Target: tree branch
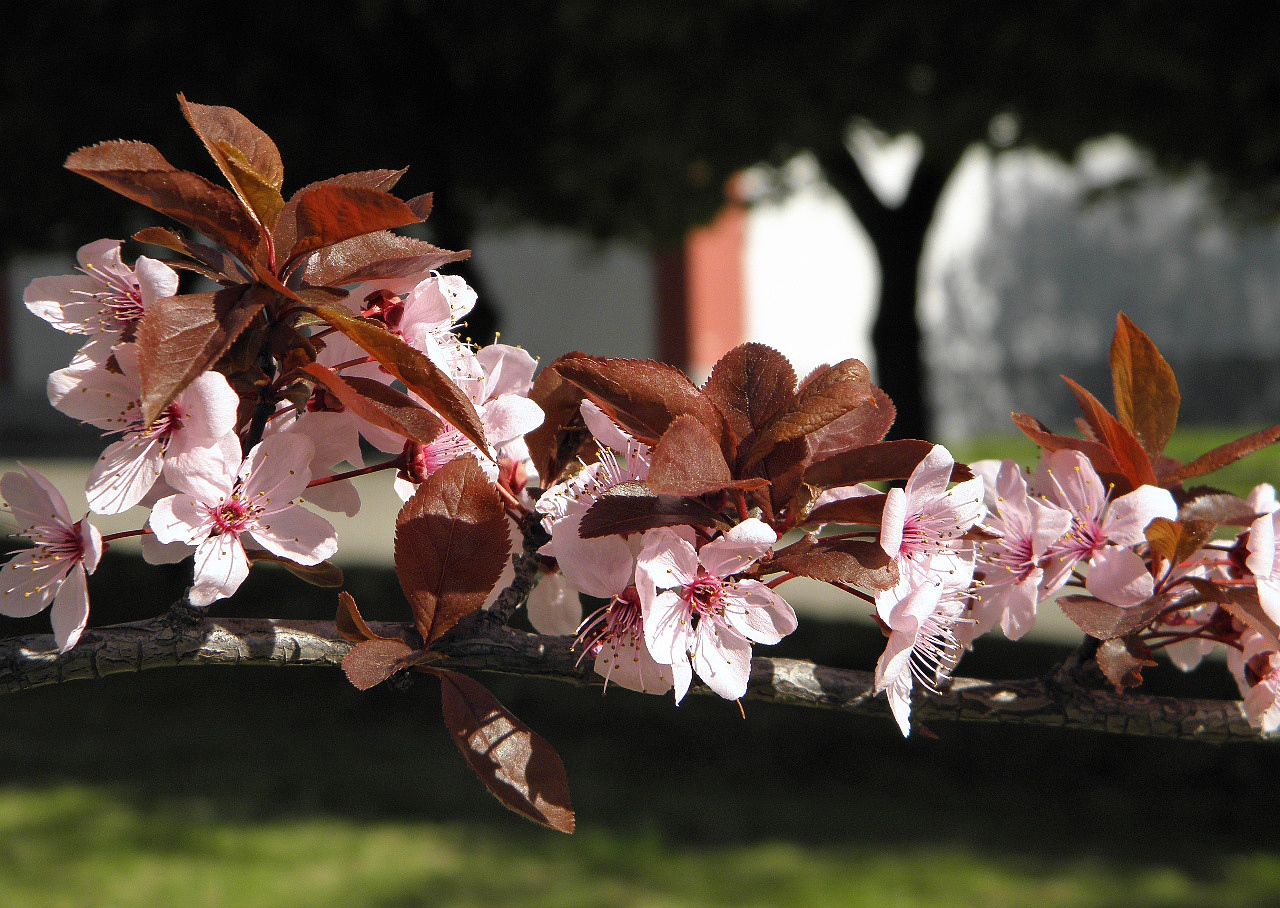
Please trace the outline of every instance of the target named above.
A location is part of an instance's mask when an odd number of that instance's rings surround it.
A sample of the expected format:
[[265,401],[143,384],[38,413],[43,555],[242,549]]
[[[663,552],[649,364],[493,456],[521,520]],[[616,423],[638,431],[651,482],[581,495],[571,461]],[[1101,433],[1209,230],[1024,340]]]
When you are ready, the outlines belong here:
[[[97,679],[114,674],[185,665],[290,665],[338,667],[352,645],[338,635],[332,622],[205,618],[194,612],[177,609],[159,618],[87,631],[73,651],[59,655],[52,635],[34,635],[0,641],[0,690],[9,693],[72,680]],[[917,722],[947,721],[1030,724],[1119,734],[1215,742],[1264,739],[1264,735],[1248,724],[1240,702],[1146,696],[1085,688],[1064,672],[1040,678],[996,682],[957,677],[941,694],[917,696],[912,715]],[[445,668],[493,671],[594,686],[603,683],[571,647],[571,638],[542,636],[508,628],[482,612],[458,627],[435,646],[447,657],[434,665]],[[874,696],[874,680],[870,672],[835,669],[793,659],[756,657],[747,698],[834,710],[861,715],[890,716],[886,701]],[[373,630],[382,635],[411,637],[412,625],[374,623]],[[694,692],[709,693],[707,688],[695,684]]]

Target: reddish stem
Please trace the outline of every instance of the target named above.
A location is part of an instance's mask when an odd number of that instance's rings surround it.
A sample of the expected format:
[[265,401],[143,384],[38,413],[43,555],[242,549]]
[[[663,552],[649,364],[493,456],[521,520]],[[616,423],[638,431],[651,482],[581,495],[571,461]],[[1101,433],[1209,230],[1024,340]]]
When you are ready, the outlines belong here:
[[150,528],[145,527],[135,530],[123,531],[105,535],[101,537],[103,544],[121,539],[133,537],[138,537],[146,535],[151,535],[153,531]]
[[366,355],[368,356],[360,357],[342,363],[338,365],[331,367],[332,371],[337,372],[347,368],[370,363],[376,361],[375,357]]
[[402,455],[385,462],[375,465],[339,473],[313,480],[309,482],[307,488],[310,488],[390,469],[400,469],[404,464],[404,459]]

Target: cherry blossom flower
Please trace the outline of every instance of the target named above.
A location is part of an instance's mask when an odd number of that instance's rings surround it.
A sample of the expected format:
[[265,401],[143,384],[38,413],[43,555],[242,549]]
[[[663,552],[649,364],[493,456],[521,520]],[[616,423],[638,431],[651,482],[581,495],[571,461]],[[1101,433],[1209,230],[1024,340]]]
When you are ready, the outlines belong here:
[[598,458],[567,479],[544,491],[535,507],[544,515],[543,524],[553,538],[539,550],[541,554],[555,558],[569,583],[587,595],[610,599],[632,582],[639,542],[612,535],[586,539],[579,535],[581,520],[598,497],[623,483],[646,479],[650,463],[650,449],[616,427],[594,404],[584,400],[581,411],[597,442]]
[[121,240],[104,239],[82,246],[78,252],[79,274],[39,278],[32,282],[24,291],[24,302],[29,310],[63,332],[82,335],[104,335],[112,343],[122,338],[127,340],[148,306],[159,298],[172,296],[178,291],[179,281],[177,273],[160,261],[145,257],[139,257],[131,270],[121,259]]
[[466,454],[473,454],[492,480],[497,481],[499,468],[496,460],[505,448],[542,424],[545,415],[538,405],[527,397],[537,363],[525,350],[496,343],[473,354],[467,351],[459,355],[457,367],[460,371],[450,375],[472,401],[479,416],[492,458],[481,455],[474,444],[454,428],[447,426],[437,438],[424,446],[412,441],[405,449],[411,461],[397,477],[395,488],[402,499],[407,501],[414,493],[416,485],[444,464]]
[[952,671],[960,658],[962,648],[955,634],[956,628],[967,620],[964,616],[965,606],[959,591],[937,582],[911,583],[908,579],[893,589],[880,593],[876,599],[877,616],[888,631],[888,643],[875,668],[876,693],[886,692],[891,710],[905,738],[910,732],[910,698],[916,680],[932,693]]
[[988,461],[971,464],[971,468],[983,479],[988,517],[983,527],[997,535],[996,539],[979,543],[977,547],[977,571],[980,576],[973,594],[975,623],[961,628],[960,637],[966,644],[999,621],[1007,638],[1017,640],[1034,625],[1038,604],[1049,594],[1042,588],[1044,577],[1043,562],[1050,545],[1058,540],[1071,526],[1072,518],[1070,512],[1043,504],[1028,495],[1027,485],[1021,469],[1014,461],[1007,460],[1000,463]]
[[149,525],[161,543],[181,542],[196,547],[195,575],[189,599],[193,605],[204,606],[233,594],[248,575],[249,561],[242,536],[246,536],[270,553],[302,565],[315,565],[334,555],[338,542],[331,524],[294,503],[310,481],[309,463],[315,448],[304,436],[285,433],[266,438],[237,466],[228,459],[201,461],[194,470],[169,477],[180,493],[160,500],[154,505]]
[[636,568],[637,587],[642,605],[646,645],[657,663],[671,666],[677,704],[685,697],[695,672],[713,691],[730,700],[744,696],[750,676],[751,642],[775,644],[797,627],[796,615],[789,604],[765,584],[757,580],[733,578],[771,550],[777,534],[759,519],[751,518],[696,550],[692,528],[661,528],[646,532]]
[[897,562],[901,576],[909,577],[911,586],[930,578],[941,581],[951,588],[962,589],[969,585],[973,575],[974,546],[962,538],[984,515],[982,478],[975,477],[948,489],[954,464],[953,456],[942,445],[935,445],[912,472],[904,489],[890,489],[885,501],[879,542],[885,552]]
[[55,639],[62,653],[75,646],[87,623],[89,612],[87,576],[95,571],[104,549],[100,532],[86,518],[73,523],[65,501],[57,490],[39,473],[22,466],[22,473],[10,472],[0,477],[0,491],[17,521],[20,533],[35,542],[34,548],[19,552],[0,569],[0,614],[17,618],[31,617],[52,604],[51,618]]
[[1177,506],[1168,490],[1148,485],[1113,500],[1089,460],[1078,451],[1061,450],[1043,455],[1032,485],[1046,503],[1065,509],[1072,514],[1072,527],[1050,548],[1043,589],[1046,594],[1063,586],[1077,564],[1084,560],[1092,566],[1085,583],[1091,594],[1120,606],[1133,605],[1151,596],[1154,584],[1143,559],[1129,548],[1145,542],[1145,528],[1157,517],[1177,520]]
[[140,503],[164,470],[181,469],[187,459],[208,456],[206,451],[234,432],[239,397],[221,373],[211,371],[200,374],[149,426],[143,423],[141,400],[141,382],[135,344],[120,344],[114,349],[110,369],[107,364],[74,365],[50,374],[47,393],[53,406],[70,416],[122,437],[103,452],[90,474],[85,488],[90,508],[100,514],[118,514]]
[[593,656],[595,672],[605,678],[606,688],[610,682],[641,693],[664,694],[673,688],[673,667],[657,661],[648,649],[645,639],[644,612],[636,586],[628,586],[603,607],[586,618],[578,629],[575,647],[582,649],[582,658]]
[[1247,630],[1241,638],[1241,649],[1228,648],[1227,662],[1243,698],[1243,707],[1250,724],[1268,735],[1280,730],[1280,652],[1276,652],[1275,645],[1254,630]]

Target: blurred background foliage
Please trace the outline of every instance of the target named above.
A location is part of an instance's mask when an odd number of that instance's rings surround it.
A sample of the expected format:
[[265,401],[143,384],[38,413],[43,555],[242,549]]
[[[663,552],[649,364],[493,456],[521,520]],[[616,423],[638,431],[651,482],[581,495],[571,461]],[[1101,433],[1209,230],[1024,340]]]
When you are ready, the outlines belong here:
[[[924,432],[915,311],[920,254],[943,184],[971,145],[1027,145],[1069,157],[1084,139],[1118,131],[1148,150],[1167,174],[1206,169],[1234,217],[1270,219],[1280,161],[1280,9],[1130,0],[1065,4],[754,0],[612,4],[573,0],[359,0],[326,9],[298,2],[185,6],[152,0],[48,0],[6,8],[0,71],[0,249],[59,249],[144,226],[137,210],[59,168],[69,151],[111,137],[151,141],[178,166],[212,174],[173,97],[238,107],[280,144],[290,190],[341,171],[410,165],[404,193],[437,192],[430,234],[440,244],[463,248],[481,219],[560,225],[667,249],[723,206],[725,181],[738,170],[810,150],[870,233],[882,271],[882,306],[875,332],[883,383],[905,415],[901,435]],[[335,673],[187,670],[23,694],[0,701],[0,904],[45,905],[437,905],[1260,906],[1280,903],[1280,865],[1269,830],[1280,757],[1272,748],[1127,741],[1025,728],[946,727],[902,741],[889,723],[747,704],[747,723],[730,703],[695,700],[674,711],[667,700],[493,679],[500,696],[565,754],[583,831],[569,841],[523,826],[488,798],[451,749],[429,686],[358,695]],[[899,205],[878,197],[848,150],[849,128],[857,123],[920,137],[923,156]],[[180,592],[184,579],[117,559],[94,578],[95,620],[157,613]],[[883,644],[874,633],[806,621],[785,651],[867,669]],[[1044,671],[1063,655],[1054,647],[987,641],[964,662],[965,674],[1008,676]],[[311,618],[329,609],[267,571],[235,601]],[[1186,678],[1165,666],[1152,674],[1155,690],[1232,697],[1233,687],[1219,664]],[[350,585],[368,611],[400,601],[390,575],[353,573]],[[1257,460],[1228,485],[1242,489],[1279,472]],[[975,445],[969,456],[1003,455],[1002,443]]]

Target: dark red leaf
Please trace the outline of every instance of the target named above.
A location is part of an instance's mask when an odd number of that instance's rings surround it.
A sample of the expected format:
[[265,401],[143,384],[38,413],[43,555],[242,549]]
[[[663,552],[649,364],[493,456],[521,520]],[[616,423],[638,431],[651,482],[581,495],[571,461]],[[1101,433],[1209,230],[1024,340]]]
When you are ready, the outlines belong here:
[[1261,606],[1256,587],[1223,586],[1198,578],[1184,578],[1183,582],[1195,588],[1206,600],[1215,602],[1246,626],[1262,635],[1270,647],[1280,651],[1280,628]]
[[561,377],[554,369],[544,368],[539,373],[528,396],[543,409],[544,421],[537,429],[525,436],[526,443],[545,489],[555,483],[566,466],[578,456],[584,444],[590,445],[592,436],[581,417],[580,406],[585,397],[581,389]]
[[652,450],[649,473],[644,483],[655,493],[694,497],[729,489],[751,490],[765,487],[769,483],[763,478],[734,480],[716,439],[694,416],[686,415],[676,418]]
[[411,277],[424,274],[450,263],[466,260],[471,255],[469,250],[452,251],[443,249],[423,241],[386,232],[378,232],[350,239],[319,251],[308,262],[305,277],[308,283],[334,285],[357,283],[363,281]]
[[747,343],[734,348],[719,359],[703,388],[703,392],[721,411],[736,440],[742,440],[761,428],[793,399],[796,386],[796,377],[791,363],[783,354],[763,344]]
[[764,478],[771,484],[767,491],[758,492],[753,499],[763,508],[766,502],[770,512],[775,515],[791,505],[801,491],[803,476],[809,462],[809,441],[805,437],[776,445],[761,462],[757,463],[747,471],[750,475]]
[[1175,428],[1180,404],[1180,394],[1173,371],[1148,336],[1138,328],[1123,312],[1117,316],[1117,326],[1111,347],[1110,357],[1117,418],[1138,440],[1149,456],[1153,459],[1163,451]]
[[1249,526],[1260,514],[1244,500],[1233,494],[1215,492],[1206,494],[1200,494],[1181,506],[1179,510],[1179,518],[1185,520],[1205,520],[1218,525],[1239,526]]
[[404,506],[397,517],[394,556],[397,576],[413,611],[417,627],[427,647],[454,626],[459,620],[479,609],[499,579],[511,552],[505,509],[498,492],[474,458],[468,455],[450,462],[429,476],[419,487],[414,497]]
[[1132,607],[1122,607],[1085,595],[1059,596],[1056,601],[1064,614],[1088,635],[1100,640],[1108,640],[1126,636],[1147,626],[1168,603],[1158,598]]
[[1166,480],[1166,484],[1170,485],[1213,472],[1280,440],[1280,425],[1276,425],[1220,446],[1178,469]]
[[1107,411],[1103,405],[1089,392],[1071,379],[1063,376],[1064,380],[1071,389],[1094,432],[1112,454],[1116,463],[1132,489],[1145,485],[1155,485],[1157,481],[1150,458],[1136,437]]
[[819,460],[844,451],[880,442],[888,432],[896,417],[896,409],[887,394],[877,386],[871,386],[872,397],[867,403],[850,411],[810,437],[814,461]]
[[470,399],[447,375],[426,356],[380,325],[354,316],[339,307],[320,305],[311,310],[339,330],[376,359],[387,371],[420,397],[442,418],[475,444],[485,457],[491,457],[481,421]]
[[867,366],[855,359],[850,359],[821,371],[809,379],[792,400],[740,446],[739,463],[743,469],[762,459],[777,445],[801,439],[824,428],[847,413],[867,404],[874,399]]
[[1208,521],[1191,519],[1180,521],[1174,521],[1158,516],[1146,527],[1144,532],[1153,552],[1175,565],[1180,564],[1201,548],[1211,537],[1216,525]]
[[288,260],[294,260],[311,252],[355,237],[416,223],[421,220],[403,201],[385,192],[362,187],[323,185],[302,193],[297,204],[297,240],[288,255]]
[[134,234],[132,238],[139,242],[160,246],[187,256],[200,264],[200,268],[193,268],[186,263],[171,261],[165,262],[172,267],[186,267],[220,283],[238,283],[243,281],[243,276],[232,259],[220,250],[201,244],[187,241],[172,231],[165,228],[153,227],[144,229]]
[[713,437],[724,439],[724,419],[715,405],[679,370],[666,364],[652,361],[600,358],[574,352],[565,355],[550,366],[564,378],[581,388],[587,396],[619,425],[645,444],[655,444],[676,417],[687,414],[694,417],[711,431]]
[[1026,414],[1012,413],[1011,417],[1016,426],[1034,442],[1045,451],[1050,452],[1067,449],[1079,451],[1087,457],[1100,475],[1120,475],[1120,469],[1110,451],[1103,445],[1098,442],[1060,435],[1052,432],[1035,418]]
[[423,407],[406,395],[376,380],[357,376],[345,377],[318,363],[310,363],[300,370],[324,386],[345,406],[366,421],[403,437],[427,444],[434,440],[443,429],[443,423],[433,412]]
[[1108,639],[1100,645],[1096,654],[1096,662],[1103,673],[1115,688],[1117,693],[1122,693],[1124,689],[1140,686],[1143,680],[1141,671],[1145,667],[1154,667],[1157,663],[1151,659],[1151,651],[1142,641],[1135,638]]
[[882,521],[883,509],[887,497],[884,493],[865,496],[846,498],[824,504],[811,511],[801,525],[812,526],[828,523],[848,525],[862,525],[879,526]]
[[297,233],[296,211],[299,200],[307,192],[319,186],[328,185],[355,186],[390,192],[407,171],[407,167],[399,170],[374,170],[345,174],[308,184],[295,192],[285,204],[272,231],[277,250],[284,252],[292,249],[296,241]]
[[257,218],[266,233],[273,226],[284,204],[280,191],[283,181],[283,165],[277,148],[268,135],[233,108],[202,105],[189,102],[180,93],[178,97],[184,115],[245,207]]
[[632,482],[616,486],[595,501],[583,516],[579,528],[579,535],[584,538],[640,532],[659,527],[685,525],[712,527],[725,525],[724,519],[697,498],[655,494],[644,483]]
[[878,542],[863,540],[824,538],[807,535],[799,541],[778,551],[768,565],[769,572],[784,571],[829,583],[843,583],[876,590],[892,589],[899,580],[898,568],[894,560],[888,556]]
[[430,669],[442,682],[442,701],[445,723],[464,758],[486,786],[504,806],[540,824],[564,833],[572,833],[576,825],[563,763],[553,747],[512,714],[483,686],[467,676],[441,669]]
[[351,683],[360,691],[367,690],[386,680],[405,666],[405,660],[415,651],[403,640],[380,638],[361,641],[343,658],[342,669]]
[[71,171],[93,180],[132,200],[168,216],[220,244],[246,262],[252,261],[259,241],[259,230],[252,218],[232,193],[193,173],[178,170],[168,163],[155,148],[145,143],[112,141],[82,149],[69,156],[64,166]]
[[[804,472],[804,483],[823,489],[853,485],[864,482],[906,480],[935,445],[931,442],[914,439],[900,439],[847,450],[820,460],[815,459]],[[957,463],[953,468],[951,481],[956,482],[972,479],[973,473],[966,465]]]
[[349,592],[344,591],[339,594],[339,605],[336,615],[335,624],[339,634],[346,640],[353,643],[358,643],[368,640],[382,640],[389,639],[378,634],[371,629],[361,614],[353,597]]
[[429,216],[433,208],[433,193],[426,193],[406,200],[406,204],[421,220],[425,221]]
[[144,421],[149,425],[198,376],[213,367],[264,308],[272,294],[259,288],[237,286],[214,292],[157,299],[148,309],[138,324],[137,335]]

